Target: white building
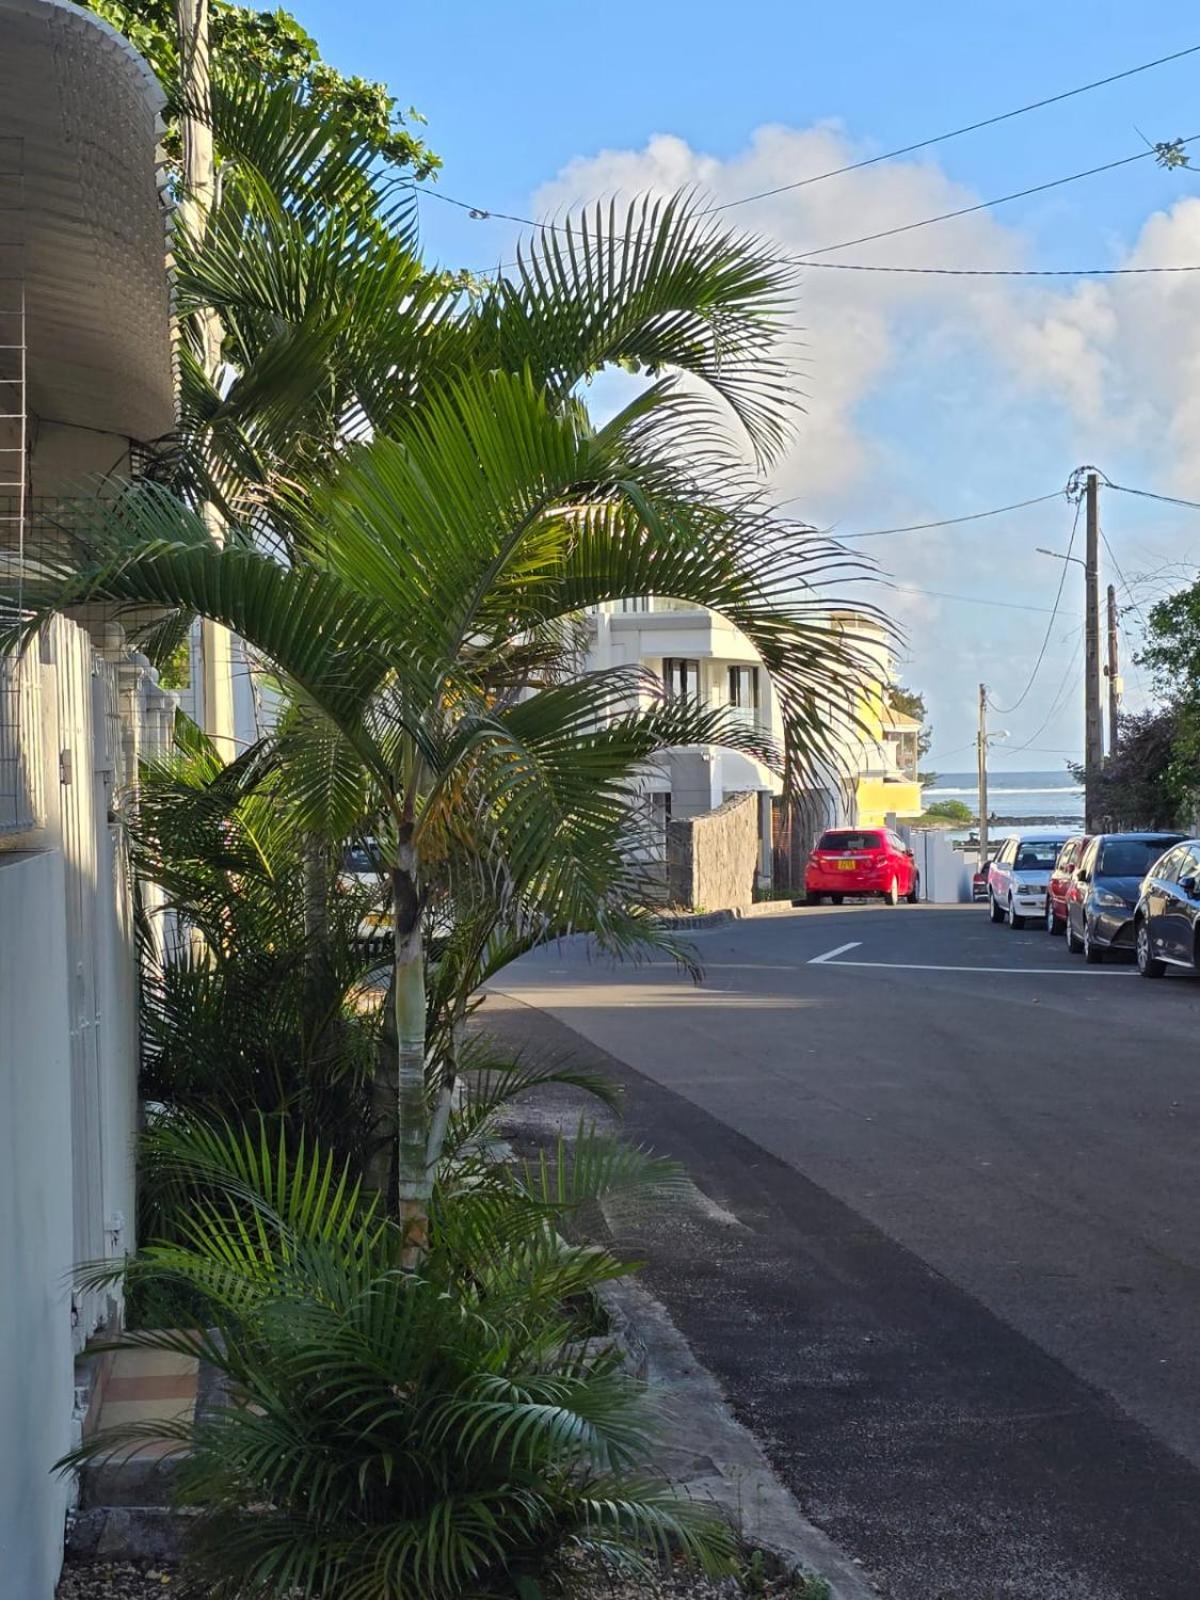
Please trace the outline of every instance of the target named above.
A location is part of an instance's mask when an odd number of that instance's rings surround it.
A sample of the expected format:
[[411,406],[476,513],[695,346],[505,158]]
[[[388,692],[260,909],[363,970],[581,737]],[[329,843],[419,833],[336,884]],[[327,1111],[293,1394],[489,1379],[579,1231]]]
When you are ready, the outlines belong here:
[[[786,870],[789,859],[806,854],[814,832],[828,826],[881,824],[885,816],[910,817],[920,813],[920,788],[901,764],[909,725],[886,710],[886,691],[894,676],[887,634],[879,624],[859,614],[840,612],[829,616],[830,629],[853,634],[858,648],[874,665],[857,708],[863,731],[836,733],[833,759],[811,778],[809,790],[795,809],[784,805],[781,780],[761,762],[712,744],[672,750],[646,777],[645,786],[656,820],[692,816],[715,809],[732,796],[754,791],[760,798],[760,883],[766,884]],[[592,613],[586,666],[591,669],[640,664],[660,678],[668,695],[695,698],[704,706],[734,708],[739,716],[783,743],[782,721],[769,676],[753,646],[734,626],[708,610],[676,601],[650,598],[604,604]]]
[[[121,1257],[133,1244],[137,1065],[136,994],[130,889],[118,808],[135,781],[138,754],[165,749],[174,705],[110,616],[94,609],[55,621],[20,661],[0,657],[0,1350],[0,1592],[20,1600],[50,1600],[57,1580],[72,1485],[51,1473],[54,1462],[78,1441],[88,1390],[87,1340],[120,1318],[119,1300],[78,1286],[77,1262]],[[8,576],[59,536],[54,510],[62,495],[131,469],[140,447],[172,430],[175,421],[165,215],[157,180],[159,85],[130,46],[95,16],[61,0],[0,0],[0,559]]]

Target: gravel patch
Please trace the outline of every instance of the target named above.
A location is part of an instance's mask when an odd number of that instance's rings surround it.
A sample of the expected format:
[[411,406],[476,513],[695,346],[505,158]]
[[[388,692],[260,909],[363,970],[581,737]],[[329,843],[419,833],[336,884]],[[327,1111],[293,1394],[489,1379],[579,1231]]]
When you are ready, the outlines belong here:
[[[649,1577],[636,1577],[613,1572],[594,1562],[572,1561],[563,1573],[563,1600],[750,1600],[818,1600],[818,1595],[785,1578],[756,1577],[749,1587],[733,1578],[713,1582],[687,1570]],[[64,1568],[55,1600],[161,1600],[162,1596],[185,1598],[180,1576],[174,1569],[123,1562],[100,1562],[69,1564]]]
[[162,1596],[182,1597],[183,1591],[176,1572],[171,1568],[127,1562],[99,1562],[69,1563],[64,1568],[56,1594],[56,1600],[161,1600]]

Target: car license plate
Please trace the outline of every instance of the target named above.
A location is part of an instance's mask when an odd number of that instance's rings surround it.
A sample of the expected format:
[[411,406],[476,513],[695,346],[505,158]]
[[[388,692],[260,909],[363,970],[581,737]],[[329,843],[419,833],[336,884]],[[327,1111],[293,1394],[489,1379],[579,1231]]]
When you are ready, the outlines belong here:
[[858,863],[851,859],[840,860],[837,864],[840,871],[854,870]]

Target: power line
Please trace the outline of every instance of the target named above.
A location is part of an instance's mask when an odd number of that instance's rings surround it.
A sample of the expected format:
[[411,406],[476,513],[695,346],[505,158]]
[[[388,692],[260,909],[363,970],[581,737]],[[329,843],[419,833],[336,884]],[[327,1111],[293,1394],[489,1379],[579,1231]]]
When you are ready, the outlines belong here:
[[1100,536],[1107,554],[1128,597],[1133,608],[1142,624],[1144,629],[1147,625],[1145,616],[1131,586],[1122,571],[1101,524],[1100,531]]
[[1073,653],[1051,706],[1045,718],[1026,743],[1008,748],[1005,753],[1010,755],[1034,749],[1034,743],[1057,714],[1069,683],[1075,671],[1083,642],[1083,629],[1080,628]]
[[1116,491],[1175,505],[1200,510],[1200,502],[1165,495],[1115,483],[1105,478],[1105,486]]
[[1052,614],[1048,608],[985,598],[932,590],[912,585],[881,579],[882,586],[897,592],[911,593],[974,604],[1006,609],[1043,614]]
[[[1135,154],[985,201],[976,203],[914,222],[899,225],[835,244],[800,253],[791,259],[803,265],[813,256],[825,254],[909,232],[941,222],[972,214],[1023,198],[1042,193],[1061,186],[1147,159],[1155,155],[1156,150],[1152,147]],[[1181,147],[1196,141],[1200,135],[1194,135],[1179,141]]]
[[1008,715],[1020,707],[1033,687],[1044,659],[1063,594],[1070,560],[1077,532],[1082,501],[1076,500],[1074,515],[1068,546],[1067,559],[1062,562],[1059,583],[1056,593],[1053,607],[1038,654],[1028,681],[1016,701],[1009,708],[1001,707],[990,701],[993,710],[1000,715]]
[[[987,210],[1141,161],[1156,155],[1156,146],[1134,154],[984,201],[837,243],[794,254],[784,254],[780,260],[801,266],[816,265],[814,257],[893,237],[946,221]],[[478,220],[508,220],[540,231],[571,232],[569,225],[540,221],[515,214],[484,209],[434,190],[421,190],[465,211]],[[944,275],[995,276],[1084,276],[1083,271],[1018,269],[912,269]],[[1179,268],[1099,269],[1105,275],[1137,275],[1159,271],[1194,270],[1188,266]],[[508,261],[477,275],[499,274],[520,264]],[[1200,138],[1199,134],[1176,141],[1180,149]],[[611,242],[634,243],[629,235],[614,235]],[[865,265],[856,265],[854,270],[878,270]],[[705,215],[725,207],[713,207],[698,214]]]
[[[847,542],[919,531],[960,524],[988,518],[1061,498],[1064,491],[1059,490],[1008,505],[967,515],[916,524],[832,536],[837,538],[839,542]],[[803,493],[776,503],[774,509],[778,510],[806,497]]]
[[1062,269],[971,268],[930,267],[806,261],[806,268],[867,273],[946,276],[984,278],[1044,278],[1105,277],[1131,275],[1180,274],[1200,271],[1200,264],[1166,266]]
[[1196,53],[1200,50],[1200,44],[1109,76],[917,142],[868,158],[712,207],[711,211],[721,211],[794,190],[831,178],[866,168],[1012,119]]
[[[1199,44],[1073,88],[913,143],[792,182],[711,206],[704,214],[720,212],[785,192],[791,191],[901,157],[1035,111],[1200,52]],[[412,185],[416,190],[467,212],[477,220],[500,219],[540,228],[557,228],[557,224],[535,222],[527,218],[466,202],[424,185]],[[1157,153],[1153,146],[1146,154]]]

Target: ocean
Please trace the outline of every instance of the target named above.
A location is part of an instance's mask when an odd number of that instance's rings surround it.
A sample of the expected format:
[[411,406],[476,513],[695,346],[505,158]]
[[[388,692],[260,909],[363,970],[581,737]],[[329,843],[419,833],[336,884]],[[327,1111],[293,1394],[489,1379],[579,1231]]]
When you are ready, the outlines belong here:
[[[1030,821],[1052,819],[1065,827],[1083,823],[1083,789],[1064,769],[1045,771],[988,771],[988,813],[1018,825],[1024,820]],[[926,806],[940,799],[959,799],[978,813],[978,790],[977,773],[972,772],[939,772],[936,785],[922,790]]]

